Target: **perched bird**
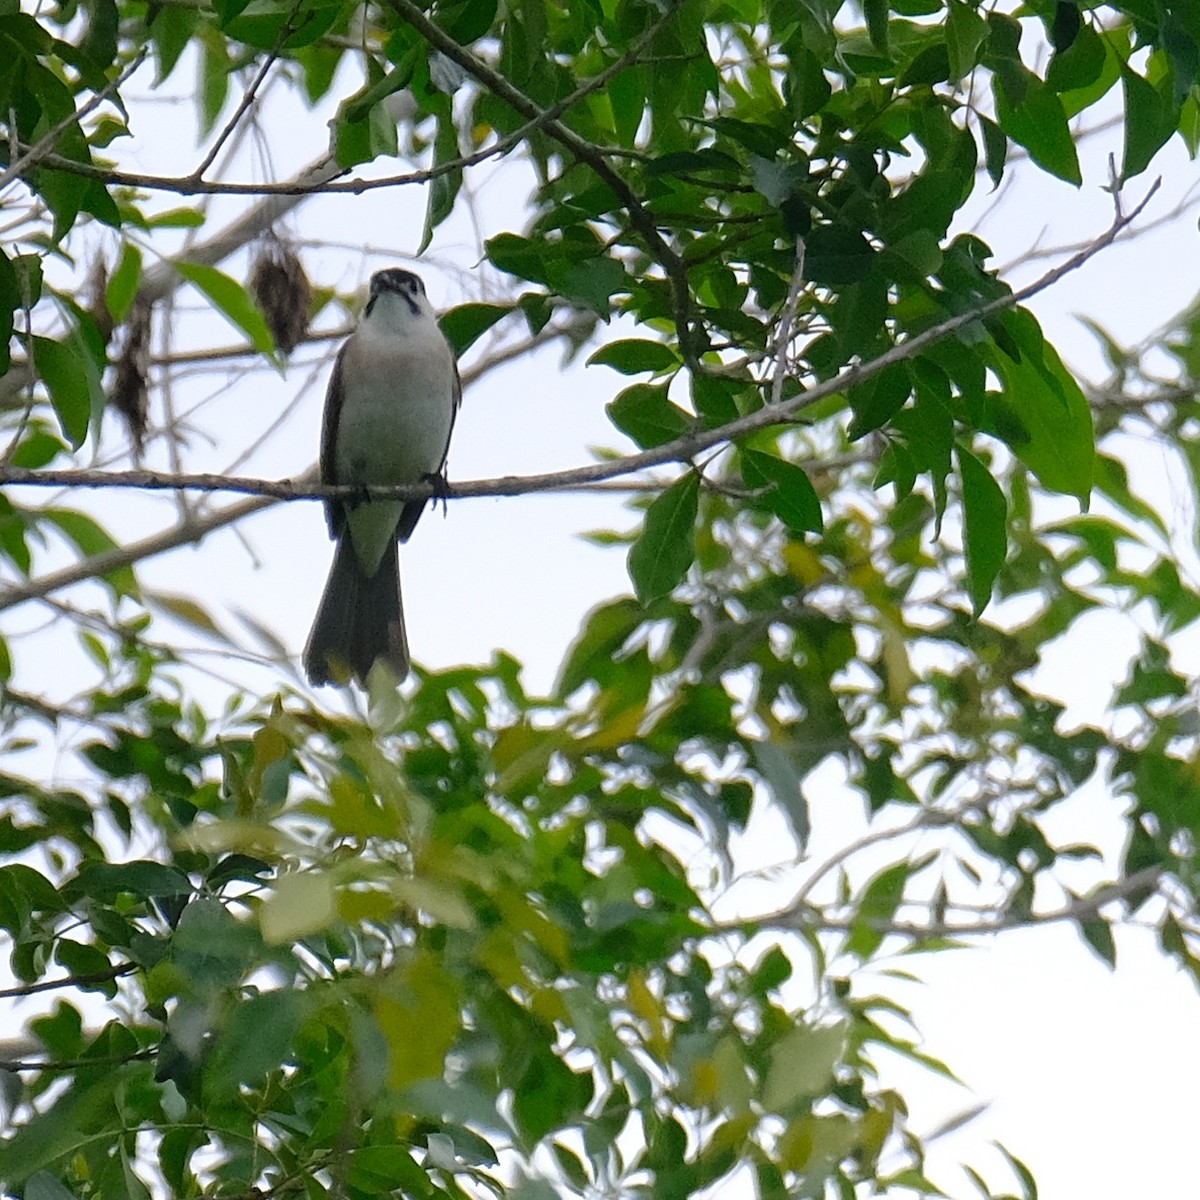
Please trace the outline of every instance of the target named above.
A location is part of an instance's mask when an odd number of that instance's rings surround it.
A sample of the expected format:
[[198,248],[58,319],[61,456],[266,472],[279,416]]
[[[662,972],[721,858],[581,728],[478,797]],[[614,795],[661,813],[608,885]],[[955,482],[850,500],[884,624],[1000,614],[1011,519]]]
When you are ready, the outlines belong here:
[[427,501],[371,499],[369,488],[429,481],[444,483],[444,464],[462,391],[454,355],[441,331],[419,276],[397,267],[377,272],[370,280],[370,298],[358,325],[338,354],[326,396],[320,459],[323,483],[361,485],[362,495],[326,500],[328,525],[336,546],[332,567],[304,654],[304,668],[312,685],[344,681],[351,675],[363,686],[374,664],[383,661],[400,680],[406,677],[410,663],[401,598],[397,544],[409,539]]

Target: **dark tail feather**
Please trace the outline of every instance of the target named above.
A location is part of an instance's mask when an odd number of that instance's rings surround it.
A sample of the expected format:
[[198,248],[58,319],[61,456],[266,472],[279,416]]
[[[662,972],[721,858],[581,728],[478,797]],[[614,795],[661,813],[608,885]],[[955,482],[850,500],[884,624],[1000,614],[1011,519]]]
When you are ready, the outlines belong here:
[[409,674],[409,659],[400,589],[397,544],[391,541],[373,578],[366,575],[354,549],[347,529],[337,540],[333,564],[303,657],[305,672],[313,686],[344,681],[348,671],[364,686],[374,662],[383,660],[401,681]]

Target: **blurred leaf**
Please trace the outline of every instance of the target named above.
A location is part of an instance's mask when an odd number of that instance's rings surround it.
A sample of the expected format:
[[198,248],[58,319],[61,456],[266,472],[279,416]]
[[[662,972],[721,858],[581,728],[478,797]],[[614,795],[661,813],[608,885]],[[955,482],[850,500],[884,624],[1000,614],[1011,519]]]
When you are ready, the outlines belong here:
[[996,88],[996,107],[999,126],[1007,136],[1025,148],[1034,162],[1062,180],[1078,186],[1082,183],[1076,148],[1062,103],[1057,95],[1036,78],[1031,78],[1022,102],[1014,107],[1009,104],[1003,88]]
[[62,342],[36,336],[32,339],[34,363],[38,374],[45,385],[65,436],[72,447],[77,449],[86,438],[92,412],[92,397],[88,379],[88,363],[84,352],[77,342],[71,341]]
[[134,243],[128,242],[123,246],[120,260],[108,283],[106,294],[107,307],[114,321],[118,323],[124,321],[140,286],[142,275],[142,259],[140,250]]
[[1122,66],[1121,77],[1125,108],[1125,132],[1122,180],[1127,181],[1144,171],[1175,130],[1174,114],[1154,86],[1127,66]]
[[277,944],[290,942],[327,928],[336,918],[336,900],[332,882],[326,873],[306,872],[283,876],[274,883],[271,894],[262,905],[259,916],[263,937],[267,942]]

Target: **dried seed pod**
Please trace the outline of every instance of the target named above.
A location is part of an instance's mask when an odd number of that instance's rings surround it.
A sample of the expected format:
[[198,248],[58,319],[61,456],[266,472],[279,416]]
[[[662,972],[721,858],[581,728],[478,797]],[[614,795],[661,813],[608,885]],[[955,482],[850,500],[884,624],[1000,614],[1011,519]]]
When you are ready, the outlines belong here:
[[124,346],[116,364],[116,372],[109,403],[123,415],[133,444],[135,459],[141,457],[148,420],[148,395],[149,351],[151,328],[151,305],[139,298],[135,300],[128,314]]
[[272,236],[264,242],[252,269],[249,287],[263,313],[278,348],[285,353],[290,353],[303,338],[307,330],[313,295],[312,288],[298,257],[291,247]]
[[98,255],[91,265],[85,287],[85,293],[88,311],[95,323],[105,345],[109,344],[115,327],[115,323],[107,301],[107,291],[109,276],[107,265],[103,257]]

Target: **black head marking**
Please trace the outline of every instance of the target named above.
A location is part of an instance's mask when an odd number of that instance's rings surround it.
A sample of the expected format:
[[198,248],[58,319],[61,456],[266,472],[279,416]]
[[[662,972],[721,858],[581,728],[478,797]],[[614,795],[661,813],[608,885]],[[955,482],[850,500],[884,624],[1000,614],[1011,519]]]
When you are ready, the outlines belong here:
[[415,316],[420,310],[415,298],[419,296],[425,296],[425,289],[422,280],[415,274],[402,268],[390,268],[373,273],[370,282],[370,297],[364,315],[369,315],[379,296],[384,293],[392,293],[404,299]]

